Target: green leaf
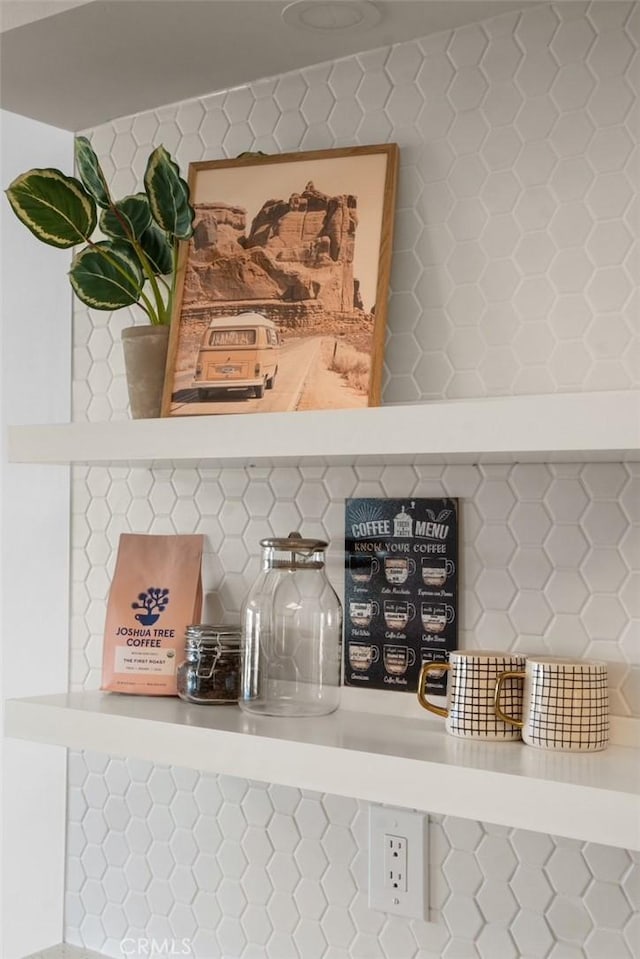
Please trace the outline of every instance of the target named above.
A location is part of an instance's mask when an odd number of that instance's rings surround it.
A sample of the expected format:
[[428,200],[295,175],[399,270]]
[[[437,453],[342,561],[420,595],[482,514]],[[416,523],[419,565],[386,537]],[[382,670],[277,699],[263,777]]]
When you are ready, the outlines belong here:
[[13,210],[22,223],[41,241],[55,247],[66,249],[89,239],[96,225],[96,208],[92,198],[77,179],[67,176],[56,168],[31,169],[17,178],[7,188],[6,193]]
[[188,239],[193,233],[194,212],[189,202],[189,186],[180,176],[178,167],[164,147],[160,146],[150,154],[144,178],[144,183],[154,220],[168,234],[179,239]]
[[74,257],[69,275],[71,284],[78,298],[89,307],[100,310],[114,310],[137,303],[143,288],[143,276],[138,262],[130,246],[119,241],[106,240],[95,244],[82,250]]
[[105,235],[116,238],[128,240],[133,236],[137,241],[150,225],[152,220],[149,204],[146,194],[138,193],[116,202],[108,209],[102,212],[99,222],[100,228]]
[[170,275],[174,269],[173,246],[168,240],[166,235],[153,220],[139,239],[141,247],[149,260],[155,275]]
[[80,136],[75,139],[74,150],[76,167],[80,178],[85,188],[99,206],[105,209],[109,207],[111,202],[108,186],[98,159],[87,137]]

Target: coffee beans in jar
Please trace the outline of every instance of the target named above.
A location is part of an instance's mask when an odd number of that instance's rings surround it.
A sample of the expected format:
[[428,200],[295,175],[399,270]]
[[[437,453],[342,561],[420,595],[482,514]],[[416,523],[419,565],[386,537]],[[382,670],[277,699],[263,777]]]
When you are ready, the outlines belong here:
[[239,627],[224,625],[194,624],[187,627],[185,642],[185,659],[179,666],[177,672],[177,688],[179,697],[188,702],[200,704],[234,704],[238,701],[240,682],[240,653],[241,633]]

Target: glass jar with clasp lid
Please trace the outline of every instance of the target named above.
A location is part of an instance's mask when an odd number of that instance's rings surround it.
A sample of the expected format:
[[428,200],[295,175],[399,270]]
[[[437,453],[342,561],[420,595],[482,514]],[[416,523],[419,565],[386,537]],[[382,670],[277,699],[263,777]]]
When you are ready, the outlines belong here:
[[325,554],[328,542],[303,538],[299,532],[291,532],[288,537],[262,539],[262,570],[247,598],[242,611],[242,668],[240,706],[245,712],[276,716],[317,716],[330,713],[338,707],[340,696],[342,614],[341,604],[326,575]]
[[240,655],[241,633],[237,627],[225,625],[194,624],[187,627],[185,643],[185,659],[179,666],[177,672],[177,688],[179,697],[188,702],[200,704],[237,704],[240,686]]

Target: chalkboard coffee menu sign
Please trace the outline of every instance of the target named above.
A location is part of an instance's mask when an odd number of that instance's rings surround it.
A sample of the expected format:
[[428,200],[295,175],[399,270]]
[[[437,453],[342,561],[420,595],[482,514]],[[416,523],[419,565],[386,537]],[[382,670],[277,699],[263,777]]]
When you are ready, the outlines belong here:
[[[457,649],[457,624],[458,500],[450,498],[388,499],[357,498],[346,501],[345,556],[345,685],[416,692],[420,666],[426,662],[447,662],[449,651]],[[440,696],[446,692],[446,672],[435,670],[429,674],[428,691]]]

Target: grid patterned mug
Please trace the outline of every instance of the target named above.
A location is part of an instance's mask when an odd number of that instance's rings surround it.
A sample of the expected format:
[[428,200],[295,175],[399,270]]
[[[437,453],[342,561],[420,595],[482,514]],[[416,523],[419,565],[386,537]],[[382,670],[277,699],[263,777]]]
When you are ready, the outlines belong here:
[[[418,683],[418,698],[422,707],[446,719],[445,726],[448,733],[456,737],[500,741],[521,741],[520,729],[510,721],[495,714],[495,689],[500,675],[506,676],[503,684],[504,696],[512,715],[519,716],[522,708],[522,686],[518,679],[508,680],[506,674],[515,672],[518,678],[524,668],[526,660],[524,655],[499,651],[475,650],[461,651],[450,652],[448,662],[427,662],[422,666]],[[427,700],[425,682],[430,671],[440,675],[444,669],[449,672],[446,709]]]
[[[603,750],[607,745],[609,729],[607,663],[595,661],[577,661],[548,657],[528,656],[524,670],[506,670],[499,678],[495,688],[495,707],[497,716],[522,732],[522,738],[527,745],[543,749],[578,752]],[[524,680],[524,694],[522,718],[509,714],[501,701],[505,683]]]

